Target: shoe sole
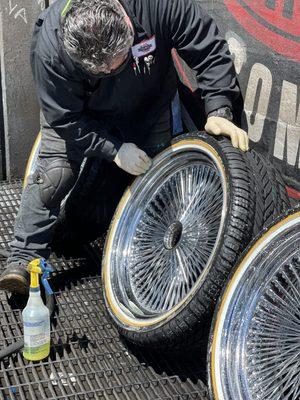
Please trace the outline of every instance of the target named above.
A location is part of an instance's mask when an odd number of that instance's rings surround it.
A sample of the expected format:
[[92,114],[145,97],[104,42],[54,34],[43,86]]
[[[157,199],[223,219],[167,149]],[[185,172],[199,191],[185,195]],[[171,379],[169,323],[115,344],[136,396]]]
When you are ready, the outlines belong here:
[[10,275],[5,276],[0,279],[0,290],[3,290],[8,291],[12,293],[18,293],[20,294],[27,295],[29,291],[29,286],[27,281],[26,278],[16,274],[8,274]]

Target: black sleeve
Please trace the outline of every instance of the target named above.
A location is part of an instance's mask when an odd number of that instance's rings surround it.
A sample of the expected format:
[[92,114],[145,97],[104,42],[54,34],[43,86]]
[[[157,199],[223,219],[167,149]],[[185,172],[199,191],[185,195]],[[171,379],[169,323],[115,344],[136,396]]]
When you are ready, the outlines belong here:
[[215,22],[200,6],[199,1],[195,0],[155,0],[157,5],[156,14],[159,21],[163,36],[170,42],[170,46],[175,48],[179,54],[183,59],[196,73],[198,85],[201,91],[201,96],[205,103],[205,108],[206,114],[221,107],[228,106],[232,109],[232,104],[239,94],[239,88],[237,82],[233,61],[229,51],[227,43],[220,35]]
[[84,157],[94,157],[101,156],[112,162],[122,144],[118,139],[109,134],[100,121],[93,119],[84,112],[84,90],[82,81],[69,76],[61,64],[42,58],[37,53],[31,54],[31,65],[36,86],[39,103],[45,118],[49,125],[65,140],[81,149]]

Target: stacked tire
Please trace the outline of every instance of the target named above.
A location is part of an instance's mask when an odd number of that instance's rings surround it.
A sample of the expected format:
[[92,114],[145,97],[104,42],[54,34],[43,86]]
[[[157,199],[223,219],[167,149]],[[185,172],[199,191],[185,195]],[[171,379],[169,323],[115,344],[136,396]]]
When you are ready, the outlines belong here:
[[[235,266],[240,255],[255,235],[290,206],[281,175],[270,162],[253,150],[246,153],[234,148],[226,138],[216,139],[202,132],[196,132],[175,137],[171,146],[155,157],[150,171],[134,180],[114,165],[93,159],[85,163],[77,183],[65,202],[57,226],[55,242],[72,244],[94,240],[109,228],[103,253],[102,274],[105,301],[112,319],[123,336],[137,345],[167,350],[171,350],[192,345],[206,332],[210,324],[215,305],[229,275]],[[33,165],[26,170],[32,171]],[[129,188],[122,194],[128,184]]]
[[253,399],[264,400],[290,400],[299,398],[300,388],[299,374],[300,332],[300,207],[288,211],[274,221],[260,233],[244,252],[229,277],[216,308],[212,325],[208,357],[210,397],[214,400],[249,400]]
[[[216,140],[202,131],[177,137],[169,148],[155,158],[153,167],[149,173],[136,179],[120,201],[109,230],[103,257],[103,279],[105,300],[111,316],[122,335],[137,345],[168,350],[191,346],[204,335],[211,320],[216,301],[225,285],[228,276],[236,264],[239,256],[254,236],[289,206],[289,201],[281,175],[270,162],[254,151],[244,153],[234,148],[226,138]],[[188,187],[191,180],[191,194],[183,201],[180,186]],[[191,209],[190,220],[185,219],[186,207]]]
[[271,162],[262,155],[252,150],[247,153],[247,159],[253,172],[254,176],[256,192],[255,221],[253,231],[254,236],[258,234],[263,228],[273,222],[274,218],[279,215],[290,207],[290,203],[287,194],[284,182],[281,175]]

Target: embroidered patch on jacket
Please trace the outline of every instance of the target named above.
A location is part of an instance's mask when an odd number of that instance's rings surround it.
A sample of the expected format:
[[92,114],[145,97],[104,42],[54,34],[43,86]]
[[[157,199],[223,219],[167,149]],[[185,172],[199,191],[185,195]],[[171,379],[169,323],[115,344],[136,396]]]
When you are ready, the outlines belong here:
[[135,57],[139,58],[147,55],[155,51],[156,47],[156,43],[155,36],[152,36],[150,39],[144,40],[141,42],[133,46],[132,47],[132,52],[134,59]]

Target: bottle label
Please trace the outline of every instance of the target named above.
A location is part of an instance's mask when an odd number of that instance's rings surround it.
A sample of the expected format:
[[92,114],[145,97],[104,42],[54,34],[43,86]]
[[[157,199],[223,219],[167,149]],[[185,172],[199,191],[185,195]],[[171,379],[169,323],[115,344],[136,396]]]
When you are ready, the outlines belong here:
[[30,347],[24,346],[24,355],[37,355],[48,351],[50,342],[49,344],[49,342],[43,345],[35,347]]
[[24,322],[24,350],[33,354],[44,350],[44,347],[48,345],[50,340],[50,329],[48,321],[41,321],[37,322]]

